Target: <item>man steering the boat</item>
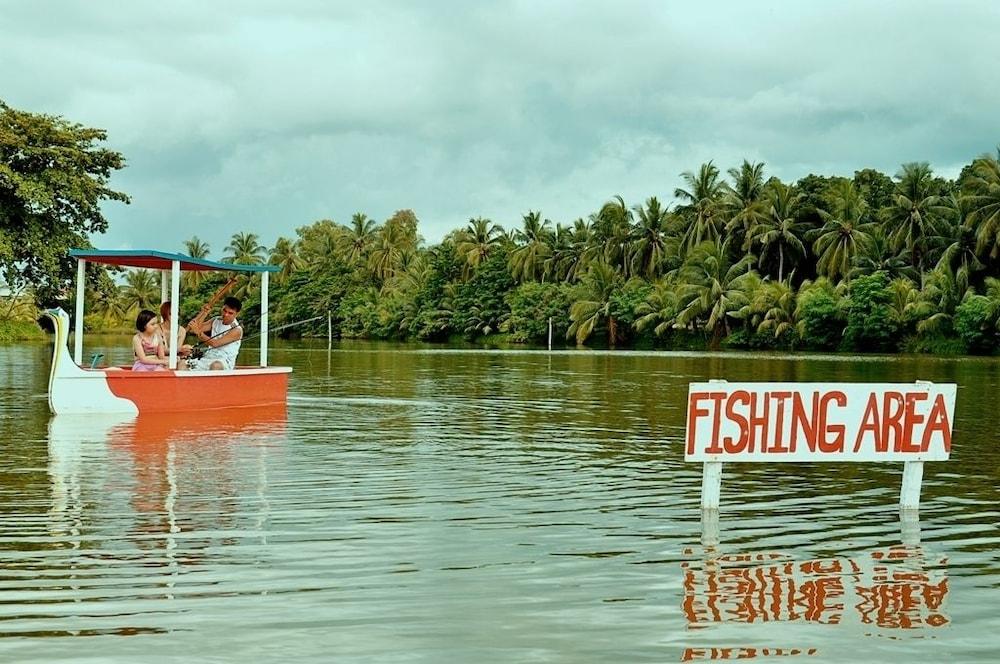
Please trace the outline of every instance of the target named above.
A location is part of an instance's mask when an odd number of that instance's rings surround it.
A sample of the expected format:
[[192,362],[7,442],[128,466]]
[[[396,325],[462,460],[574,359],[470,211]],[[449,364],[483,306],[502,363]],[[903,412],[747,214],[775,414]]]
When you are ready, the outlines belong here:
[[243,336],[243,329],[235,317],[242,309],[242,302],[237,298],[229,296],[224,299],[220,314],[209,321],[192,321],[188,327],[188,332],[196,335],[201,346],[207,347],[200,358],[189,361],[188,366],[194,370],[230,370],[234,368]]

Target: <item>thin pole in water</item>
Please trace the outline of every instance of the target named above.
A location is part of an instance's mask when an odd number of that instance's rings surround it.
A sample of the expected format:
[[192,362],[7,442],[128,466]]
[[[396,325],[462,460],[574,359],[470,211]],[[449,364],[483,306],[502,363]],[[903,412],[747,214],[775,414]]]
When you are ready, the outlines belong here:
[[548,350],[551,351],[552,349],[552,338],[553,328],[552,317],[549,317],[548,322]]
[[328,340],[328,351],[332,350],[332,313],[328,310],[327,318]]

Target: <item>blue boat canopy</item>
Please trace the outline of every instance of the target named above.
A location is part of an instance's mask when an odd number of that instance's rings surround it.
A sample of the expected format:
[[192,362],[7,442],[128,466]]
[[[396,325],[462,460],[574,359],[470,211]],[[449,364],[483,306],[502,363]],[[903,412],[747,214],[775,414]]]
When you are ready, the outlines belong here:
[[150,250],[119,250],[73,249],[68,253],[72,257],[99,264],[162,270],[170,270],[174,261],[180,262],[180,271],[219,271],[242,272],[277,272],[282,268],[274,265],[253,265],[218,262],[195,258],[186,255]]

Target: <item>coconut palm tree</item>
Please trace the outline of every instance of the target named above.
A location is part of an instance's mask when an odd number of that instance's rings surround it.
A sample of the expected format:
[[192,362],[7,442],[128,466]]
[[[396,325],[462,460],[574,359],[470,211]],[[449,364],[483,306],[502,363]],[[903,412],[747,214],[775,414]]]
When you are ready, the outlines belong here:
[[459,255],[464,261],[463,271],[466,277],[486,259],[494,248],[498,246],[503,232],[502,227],[488,219],[477,217],[469,220],[467,228],[463,230],[456,243],[456,249]]
[[967,212],[966,222],[975,232],[977,240],[977,249],[981,257],[987,255],[992,258],[1000,257],[1000,148],[996,158],[985,155],[974,162],[971,175],[964,184],[962,202]]
[[367,251],[374,241],[379,226],[376,221],[367,217],[364,213],[359,212],[352,215],[349,237],[349,246],[348,261],[354,265],[363,265],[367,257]]
[[884,209],[885,220],[890,229],[890,238],[898,251],[905,249],[910,252],[910,263],[922,273],[927,268],[925,264],[931,238],[941,233],[943,225],[950,211],[941,196],[933,194],[933,172],[927,162],[903,164],[901,171],[896,175],[897,181],[892,205]]
[[643,302],[636,307],[636,318],[635,328],[641,332],[653,325],[653,333],[659,337],[664,335],[674,326],[677,316],[681,309],[682,302],[678,287],[673,281],[664,277],[653,284],[653,289]]
[[397,224],[386,224],[379,229],[369,252],[368,267],[372,275],[383,282],[401,270],[405,259],[404,252],[408,249],[410,244],[404,236],[402,227]]
[[725,183],[719,179],[719,169],[710,161],[701,165],[697,174],[687,171],[680,175],[687,188],[676,188],[673,195],[681,200],[687,209],[688,227],[684,234],[683,246],[687,251],[705,241],[714,241],[720,237],[722,221],[722,199],[726,189]]
[[598,257],[611,265],[621,269],[625,276],[629,276],[628,254],[632,232],[633,215],[621,195],[616,195],[613,199],[605,203],[593,219],[593,229]]
[[764,162],[754,163],[744,160],[740,168],[732,168],[727,171],[734,183],[727,188],[722,201],[730,216],[726,229],[733,246],[742,246],[751,228],[766,216],[767,210],[764,198],[765,191],[764,176]]
[[275,274],[275,280],[276,284],[281,284],[287,281],[293,272],[301,268],[302,261],[299,257],[295,242],[285,237],[280,237],[276,242],[269,255],[269,264],[280,266],[281,270]]
[[127,312],[136,313],[142,309],[155,309],[159,306],[160,290],[157,271],[142,269],[128,271],[125,277],[125,283],[123,289],[124,305]]
[[784,281],[786,258],[796,260],[805,256],[806,250],[801,238],[804,232],[801,224],[796,221],[802,196],[791,187],[775,180],[765,189],[764,214],[756,219],[745,236],[744,250],[748,250],[755,246],[759,247],[759,267],[763,268],[766,258],[778,253],[778,282]]
[[836,183],[833,195],[833,208],[831,212],[818,210],[825,223],[823,227],[813,232],[818,236],[813,244],[813,251],[818,256],[817,271],[833,280],[842,277],[850,278],[850,269],[857,254],[864,243],[868,241],[868,226],[862,222],[866,211],[866,204],[850,180]]
[[567,331],[567,338],[575,338],[578,344],[583,345],[598,326],[607,325],[609,346],[614,347],[618,339],[618,323],[611,313],[612,299],[614,295],[623,284],[624,280],[622,276],[614,267],[603,261],[592,263],[582,283],[584,292],[583,298],[573,303],[570,308],[570,316],[571,324]]
[[956,223],[950,225],[943,237],[944,247],[935,268],[949,270],[954,276],[956,281],[964,290],[968,288],[976,275],[986,268],[979,257],[975,232],[966,221],[965,208],[965,200],[951,196],[951,205],[956,212]]
[[711,336],[713,345],[717,346],[723,336],[730,333],[729,318],[746,304],[747,297],[743,287],[749,275],[756,275],[751,269],[753,257],[748,255],[733,263],[729,258],[726,246],[716,242],[703,242],[689,254],[679,272],[681,280],[686,284],[684,288],[685,306],[678,316],[677,321],[683,325],[704,321],[704,328]]
[[268,249],[259,243],[259,235],[252,233],[237,232],[233,235],[223,257],[223,262],[247,265],[261,265],[266,263],[265,257]]
[[544,278],[544,263],[551,255],[552,233],[550,229],[551,222],[547,219],[543,220],[539,212],[530,212],[523,217],[523,230],[518,231],[517,236],[518,246],[510,254],[510,267],[512,276],[520,283],[527,281],[536,280],[540,277]]
[[755,293],[753,307],[762,317],[757,327],[758,333],[772,333],[776,339],[794,331],[796,323],[795,314],[797,303],[797,295],[794,289],[786,282],[765,281]]
[[644,274],[649,280],[654,277],[671,248],[667,231],[668,208],[661,205],[656,197],[650,197],[643,206],[636,206],[634,210],[637,223],[632,232],[631,252],[631,274]]
[[944,332],[950,331],[956,309],[969,291],[956,281],[955,276],[948,271],[935,269],[925,275],[923,286],[920,290],[918,300],[912,309],[914,318],[917,322],[917,331],[921,333]]
[[873,274],[880,271],[887,273],[890,279],[898,277],[904,277],[914,280],[919,280],[919,273],[904,253],[906,249],[897,249],[896,243],[887,236],[882,228],[873,227],[866,242],[863,243],[854,259],[854,266],[851,271],[851,277]]
[[[206,259],[209,254],[209,245],[201,240],[197,236],[193,236],[192,238],[183,242],[185,253],[192,258],[201,259]],[[190,289],[197,288],[201,283],[207,273],[200,271],[187,271],[182,276],[182,283],[185,289]]]

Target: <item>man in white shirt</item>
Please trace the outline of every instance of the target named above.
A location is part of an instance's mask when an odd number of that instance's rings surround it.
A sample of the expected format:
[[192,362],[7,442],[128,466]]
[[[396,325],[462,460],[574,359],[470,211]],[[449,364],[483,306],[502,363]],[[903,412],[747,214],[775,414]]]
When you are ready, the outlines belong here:
[[243,335],[243,330],[236,318],[242,307],[241,301],[234,297],[226,297],[219,316],[203,323],[199,329],[189,330],[189,333],[194,333],[202,344],[208,347],[202,356],[193,363],[192,370],[230,370],[234,368]]

